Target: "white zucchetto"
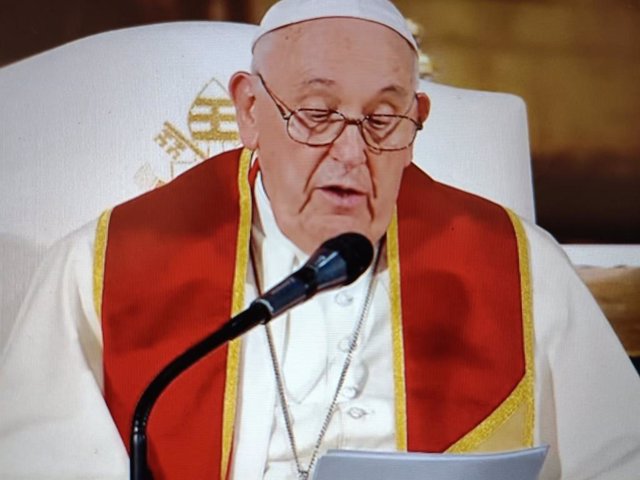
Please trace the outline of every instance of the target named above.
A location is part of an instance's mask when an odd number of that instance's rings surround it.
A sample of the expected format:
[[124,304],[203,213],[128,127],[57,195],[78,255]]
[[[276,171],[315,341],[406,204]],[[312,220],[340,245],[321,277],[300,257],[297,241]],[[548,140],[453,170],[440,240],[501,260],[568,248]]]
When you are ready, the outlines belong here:
[[267,33],[289,25],[316,19],[336,17],[347,17],[371,21],[385,26],[393,30],[406,39],[417,54],[418,47],[405,18],[395,6],[388,0],[281,0],[272,6],[264,16],[252,42],[252,50],[259,38]]

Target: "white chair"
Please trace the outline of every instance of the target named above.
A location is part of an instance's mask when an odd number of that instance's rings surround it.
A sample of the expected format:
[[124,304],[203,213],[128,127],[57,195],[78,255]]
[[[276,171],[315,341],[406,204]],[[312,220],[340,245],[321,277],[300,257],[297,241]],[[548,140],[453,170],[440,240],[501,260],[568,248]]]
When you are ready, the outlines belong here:
[[[250,40],[255,26],[216,22],[187,22],[147,26],[110,32],[86,38],[0,69],[0,143],[2,207],[0,213],[0,347],[6,338],[35,265],[47,247],[72,230],[97,216],[102,210],[149,189],[214,154],[238,146],[232,106],[226,91],[228,77],[236,70],[250,68]],[[425,82],[420,87],[432,97],[432,113],[415,146],[415,161],[435,178],[500,202],[531,221],[534,213],[526,114],[523,100],[511,95],[464,90]]]

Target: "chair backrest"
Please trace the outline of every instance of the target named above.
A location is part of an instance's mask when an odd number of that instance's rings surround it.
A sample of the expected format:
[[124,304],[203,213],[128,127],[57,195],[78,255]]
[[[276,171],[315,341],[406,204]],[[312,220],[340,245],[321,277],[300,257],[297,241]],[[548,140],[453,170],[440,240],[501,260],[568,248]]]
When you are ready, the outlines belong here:
[[[60,237],[97,216],[102,210],[166,181],[205,158],[239,145],[232,106],[226,90],[227,80],[235,70],[250,68],[250,41],[254,26],[219,22],[186,22],[155,25],[114,31],[86,38],[0,69],[0,187],[2,202],[0,219],[0,345],[6,337],[30,277],[44,250]],[[433,98],[431,115],[415,146],[415,162],[436,178],[500,202],[531,220],[534,214],[525,103],[512,95],[471,91],[424,82],[420,86]]]

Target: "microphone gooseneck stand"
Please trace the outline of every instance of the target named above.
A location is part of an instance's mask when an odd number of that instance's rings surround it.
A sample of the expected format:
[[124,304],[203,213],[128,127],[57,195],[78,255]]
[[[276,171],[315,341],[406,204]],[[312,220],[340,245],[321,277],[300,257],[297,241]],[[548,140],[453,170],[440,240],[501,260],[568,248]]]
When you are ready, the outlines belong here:
[[226,342],[234,339],[261,323],[267,323],[272,317],[269,309],[264,303],[254,302],[250,307],[233,318],[219,329],[191,347],[168,364],[154,379],[145,390],[137,404],[133,417],[130,448],[130,479],[135,480],[153,480],[153,476],[147,462],[147,441],[146,428],[151,411],[157,399],[171,382],[183,372],[209,353]]
[[225,343],[238,337],[259,324],[264,324],[290,308],[310,298],[320,291],[352,283],[368,268],[373,257],[373,247],[367,238],[362,235],[354,233],[345,233],[323,243],[305,265],[260,297],[253,301],[249,307],[232,318],[220,328],[191,347],[168,364],[153,380],[144,391],[136,406],[133,417],[130,441],[130,480],[153,480],[153,475],[147,462],[147,440],[146,429],[151,411],[155,403],[164,390],[183,372],[212,351]]

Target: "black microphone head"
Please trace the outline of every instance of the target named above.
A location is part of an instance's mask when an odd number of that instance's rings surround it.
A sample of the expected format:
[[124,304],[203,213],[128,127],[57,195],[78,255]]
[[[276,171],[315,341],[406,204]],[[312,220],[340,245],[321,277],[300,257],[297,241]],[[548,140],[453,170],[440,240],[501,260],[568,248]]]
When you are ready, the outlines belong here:
[[307,262],[298,270],[264,294],[256,301],[265,304],[271,313],[271,318],[325,290],[350,284],[366,271],[373,258],[373,247],[371,243],[365,236],[355,233],[345,233],[325,241],[309,258]]
[[341,234],[326,241],[321,245],[320,249],[324,249],[336,252],[344,261],[346,265],[346,279],[343,280],[342,285],[347,285],[352,283],[364,273],[372,262],[374,251],[373,247],[368,238],[358,233],[350,232]]

